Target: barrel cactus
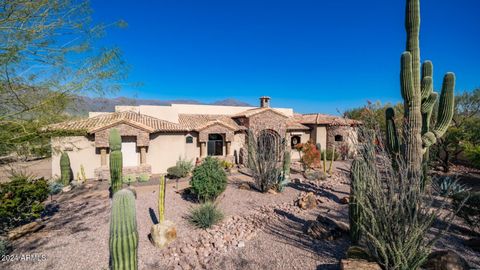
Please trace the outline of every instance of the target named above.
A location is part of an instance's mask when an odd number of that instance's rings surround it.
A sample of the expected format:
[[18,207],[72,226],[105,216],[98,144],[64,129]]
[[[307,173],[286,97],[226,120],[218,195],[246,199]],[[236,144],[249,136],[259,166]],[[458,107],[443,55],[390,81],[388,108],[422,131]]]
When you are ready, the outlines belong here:
[[110,148],[110,158],[109,162],[110,164],[110,168],[111,188],[112,194],[116,192],[122,188],[123,179],[122,174],[123,165],[122,161],[123,159],[121,149],[121,137],[117,129],[111,129],[109,138]]
[[64,186],[65,186],[69,185],[72,178],[72,174],[69,156],[68,155],[65,151],[61,155],[60,161],[61,177],[61,181]]
[[[401,93],[404,100],[404,110],[405,126],[403,130],[403,144],[400,148],[399,138],[393,124],[393,109],[388,109],[386,114],[387,124],[387,145],[391,151],[397,152],[401,149],[400,156],[408,167],[408,174],[414,176],[425,170],[423,166],[428,159],[428,153],[429,147],[436,143],[437,140],[443,136],[449,126],[453,116],[454,110],[454,97],[455,75],[452,73],[448,73],[444,76],[442,88],[438,105],[438,112],[434,127],[430,125],[433,110],[437,101],[437,94],[433,90],[433,64],[429,61],[425,61],[421,66],[420,61],[419,34],[420,30],[420,0],[407,0],[406,17],[407,47],[401,58]],[[424,179],[427,175],[424,171]]]
[[116,270],[132,270],[137,269],[137,259],[138,237],[136,218],[135,201],[134,194],[129,190],[125,189],[119,191],[114,194],[113,199],[110,226],[110,232],[109,245],[110,253],[111,269]]

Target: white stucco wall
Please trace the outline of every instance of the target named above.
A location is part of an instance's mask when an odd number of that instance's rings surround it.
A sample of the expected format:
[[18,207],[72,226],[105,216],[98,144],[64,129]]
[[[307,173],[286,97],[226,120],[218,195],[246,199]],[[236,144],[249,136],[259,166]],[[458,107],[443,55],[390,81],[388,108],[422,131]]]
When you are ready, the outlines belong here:
[[[291,131],[293,132],[289,132],[288,142],[286,142],[290,145],[288,146],[291,147],[291,137],[294,136],[300,136],[300,143],[306,143],[311,140],[310,131]],[[291,152],[291,159],[294,160],[299,160],[300,158],[300,154],[296,149],[292,149]]]
[[322,148],[322,152],[324,150],[327,144],[327,130],[325,126],[316,126],[315,129],[315,143],[320,143]]
[[151,135],[150,139],[150,143],[147,154],[147,163],[151,165],[153,174],[166,173],[168,168],[175,165],[179,157],[185,158],[194,162],[198,151],[193,147],[197,145],[196,141],[196,137],[194,137],[194,144],[185,144],[185,134],[162,134],[160,133]]
[[69,156],[74,179],[77,179],[77,173],[79,172],[82,164],[87,178],[94,178],[94,169],[100,166],[100,155],[95,154],[95,144],[93,140],[89,140],[86,136],[70,136],[68,137],[55,137],[51,139],[52,153],[52,177],[60,177],[60,156],[63,151],[67,152]]

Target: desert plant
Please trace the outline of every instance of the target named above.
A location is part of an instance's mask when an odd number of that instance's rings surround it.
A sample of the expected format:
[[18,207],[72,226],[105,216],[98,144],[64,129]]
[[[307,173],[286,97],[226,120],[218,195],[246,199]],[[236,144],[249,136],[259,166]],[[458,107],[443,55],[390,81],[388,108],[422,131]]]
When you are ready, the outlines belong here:
[[176,165],[167,169],[167,171],[168,175],[174,178],[181,178],[185,177],[193,170],[194,166],[193,162],[190,159],[190,161],[179,158],[179,159],[176,163]]
[[159,190],[158,205],[158,209],[159,219],[160,223],[164,221],[165,211],[165,202],[166,186],[166,182],[165,177],[163,174],[160,178],[159,183]]
[[82,163],[80,166],[80,175],[81,179],[80,177],[82,183],[86,183],[87,179],[84,166],[83,165]]
[[260,131],[259,134],[249,129],[248,134],[248,166],[252,172],[253,178],[258,189],[262,192],[266,192],[276,186],[281,178],[283,153],[285,149],[285,140],[280,138],[277,134],[267,130]]
[[338,159],[340,156],[338,152],[332,150],[334,149],[328,149],[321,152],[321,158],[327,160],[332,160],[332,157],[334,161],[338,160]]
[[461,207],[457,214],[460,217],[464,220],[467,225],[469,225],[473,232],[480,232],[480,192],[461,192],[453,195],[452,197],[453,207],[457,208]]
[[366,179],[362,177],[368,169],[367,164],[361,159],[356,159],[352,161],[351,170],[351,175],[350,173],[351,180],[350,185],[349,208],[350,237],[353,244],[356,245],[360,242],[361,232],[360,223],[362,216],[362,212],[357,197],[360,199],[364,198],[365,194],[366,185],[365,181]]
[[[445,215],[440,214],[446,207],[446,198],[437,207],[436,198],[422,189],[421,167],[413,178],[408,169],[408,165],[403,163],[402,159],[398,159],[393,167],[390,154],[384,149],[383,145],[366,142],[359,150],[359,154],[352,170],[352,181],[353,202],[350,206],[353,239],[358,243],[358,237],[362,237],[368,249],[377,262],[385,269],[418,269],[426,259],[434,243],[448,227],[455,213],[449,212]],[[440,220],[446,225],[430,238],[429,233],[435,220]]]
[[426,61],[420,66],[419,34],[420,30],[420,0],[407,0],[405,23],[407,38],[407,47],[401,58],[401,93],[404,100],[404,111],[405,125],[403,129],[403,143],[400,147],[401,142],[393,123],[393,109],[387,110],[386,115],[388,132],[387,139],[388,150],[395,155],[394,160],[400,158],[404,164],[408,164],[406,168],[411,176],[422,169],[422,182],[427,180],[427,162],[429,158],[429,148],[443,136],[450,124],[454,113],[454,96],[455,76],[452,72],[445,75],[438,105],[438,111],[435,127],[431,127],[431,119],[433,110],[437,101],[437,94],[433,90],[433,67],[432,62]]
[[46,180],[42,179],[35,179],[31,176],[21,173],[15,173],[10,177],[10,181],[6,183],[0,184],[0,234],[16,226],[21,225],[39,217],[45,208],[43,202],[49,197],[49,186]]
[[128,185],[129,185],[136,182],[137,180],[137,179],[136,175],[130,174],[126,175],[123,175],[122,183],[124,183]]
[[116,129],[110,129],[109,139],[110,153],[109,158],[111,185],[111,190],[112,194],[116,192],[122,188],[123,176],[122,178],[123,163],[123,159],[121,149],[121,137],[119,131]]
[[11,245],[7,239],[4,239],[0,238],[0,258],[4,258],[4,256],[8,255],[10,253],[11,249]]
[[458,193],[461,193],[470,190],[465,185],[461,184],[456,180],[450,177],[439,177],[433,182],[432,186],[435,191],[441,196],[446,197],[450,197]]
[[221,160],[221,164],[224,169],[228,171],[229,170],[232,168],[233,168],[234,164],[233,163],[226,160]]
[[317,148],[317,146],[310,142],[306,142],[308,143],[300,143],[295,146],[295,148],[299,151],[300,155],[300,160],[303,166],[304,170],[312,169],[320,166],[320,156],[319,151]]
[[332,149],[332,153],[329,166],[328,173],[329,174],[331,175],[332,173],[333,163],[335,159],[336,161],[335,156],[337,154],[335,150],[335,145],[333,145]]
[[475,146],[469,143],[464,146],[465,154],[467,158],[470,162],[472,166],[476,168],[480,168],[480,145]]
[[61,192],[63,188],[64,187],[62,183],[54,181],[53,181],[49,183],[49,194],[51,197],[52,199],[52,196],[57,194]]
[[201,164],[194,169],[192,178],[191,178],[190,182],[192,190],[197,196],[200,201],[207,201],[214,200],[226,189],[227,183],[227,177],[225,172],[217,158],[207,157]]
[[190,223],[199,228],[205,229],[209,228],[217,223],[223,219],[223,213],[218,209],[214,203],[210,202],[206,202],[197,207],[191,209],[188,219]]
[[148,174],[144,173],[142,174],[140,174],[138,181],[141,182],[148,182],[150,180],[150,176]]
[[72,173],[70,165],[70,160],[67,152],[63,152],[61,155],[60,159],[61,179],[64,186],[68,185],[72,179]]
[[290,173],[291,159],[291,155],[289,150],[288,149],[284,152],[283,167],[283,174],[286,179],[290,178]]
[[130,190],[124,189],[114,193],[113,199],[110,226],[110,232],[109,243],[110,255],[111,269],[118,270],[133,269],[137,269],[137,259],[138,237],[136,218],[135,201],[134,195]]

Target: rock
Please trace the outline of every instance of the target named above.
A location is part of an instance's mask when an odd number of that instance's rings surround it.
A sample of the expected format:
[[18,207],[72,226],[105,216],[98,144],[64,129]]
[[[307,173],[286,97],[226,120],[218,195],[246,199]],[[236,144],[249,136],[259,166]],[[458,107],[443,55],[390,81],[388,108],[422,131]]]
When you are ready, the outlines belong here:
[[316,208],[317,206],[317,201],[315,196],[311,191],[304,196],[300,198],[297,202],[298,206],[302,209],[304,210]]
[[360,260],[373,261],[372,257],[368,251],[362,247],[358,246],[350,246],[347,251],[346,258],[349,259],[355,259]]
[[69,186],[66,186],[62,188],[62,192],[66,193],[72,190],[72,186],[71,185],[67,185]]
[[299,178],[294,178],[292,181],[292,183],[297,183],[297,184],[302,182],[303,181]]
[[8,232],[7,236],[10,241],[15,240],[25,235],[36,232],[40,230],[45,227],[45,225],[39,222],[35,221],[13,229],[12,230]]
[[85,188],[89,189],[93,188],[93,184],[87,184],[86,183]]
[[344,197],[340,199],[340,203],[343,204],[348,204],[349,202],[349,197]]
[[311,221],[309,226],[307,228],[306,233],[312,237],[316,239],[324,240],[322,239],[333,240],[338,239],[349,232],[349,225],[345,223],[340,221],[336,221],[327,217],[319,215],[316,221]]
[[239,184],[238,188],[241,189],[246,190],[250,190],[251,188],[250,184],[246,182],[241,182],[243,183]]
[[269,189],[267,192],[267,193],[272,194],[278,194],[278,192],[274,189]]
[[343,270],[382,270],[382,269],[377,263],[373,262],[369,262],[364,260],[350,259],[342,259],[340,263],[340,269]]
[[469,247],[475,251],[480,252],[480,238],[473,238],[465,241],[465,245]]
[[439,251],[435,251],[431,253],[428,257],[426,261],[422,266],[425,270],[466,270],[470,269],[469,265],[465,259],[455,252],[450,250],[441,250]]
[[329,237],[330,237],[330,231],[319,223],[319,222],[314,221],[312,222],[311,222],[307,229],[306,233],[310,236],[315,239],[325,239]]
[[245,242],[244,241],[240,241],[237,245],[238,248],[242,248],[245,247]]
[[151,233],[150,231],[152,242],[152,243],[155,247],[162,248],[164,247],[176,239],[176,231],[175,224],[172,222],[167,220],[157,224],[153,225],[151,228]]

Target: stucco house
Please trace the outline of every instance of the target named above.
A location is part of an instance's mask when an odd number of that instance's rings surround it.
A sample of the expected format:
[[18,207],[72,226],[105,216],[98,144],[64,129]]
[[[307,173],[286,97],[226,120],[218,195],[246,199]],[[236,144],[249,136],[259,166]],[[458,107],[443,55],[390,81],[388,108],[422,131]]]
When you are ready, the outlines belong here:
[[[47,129],[60,130],[78,133],[78,136],[55,137],[51,139],[52,153],[52,177],[60,175],[60,167],[59,163],[61,152],[67,151],[70,157],[72,170],[75,176],[82,168],[87,178],[109,179],[109,151],[108,138],[110,129],[115,128],[119,130],[122,137],[122,146],[124,174],[163,174],[181,158],[194,161],[209,156],[214,156],[238,163],[243,163],[246,150],[246,139],[249,129],[253,132],[269,132],[285,140],[292,148],[295,144],[310,141],[330,148],[334,145],[351,149],[356,139],[356,127],[358,122],[334,116],[322,114],[297,114],[290,108],[271,108],[269,97],[261,97],[259,107],[249,107],[181,104],[173,104],[169,106],[116,106],[114,113],[96,112],[90,113],[88,118],[76,121],[69,121],[51,125]],[[292,158],[298,158],[298,151],[292,151]]]

